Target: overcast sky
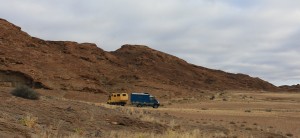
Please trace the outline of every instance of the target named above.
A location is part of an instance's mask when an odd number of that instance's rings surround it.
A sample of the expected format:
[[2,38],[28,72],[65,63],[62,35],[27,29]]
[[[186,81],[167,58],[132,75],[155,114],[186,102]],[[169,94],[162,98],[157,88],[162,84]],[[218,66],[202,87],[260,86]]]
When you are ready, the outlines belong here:
[[124,44],[142,44],[150,47],[176,56],[194,64],[214,69],[218,69],[234,73],[243,73],[266,80],[276,85],[285,85],[300,84],[300,1],[296,0],[8,0],[0,0],[0,18],[3,18],[19,26],[26,32],[33,36],[48,40],[67,40],[71,41],[96,43],[99,47],[107,51],[114,51]]

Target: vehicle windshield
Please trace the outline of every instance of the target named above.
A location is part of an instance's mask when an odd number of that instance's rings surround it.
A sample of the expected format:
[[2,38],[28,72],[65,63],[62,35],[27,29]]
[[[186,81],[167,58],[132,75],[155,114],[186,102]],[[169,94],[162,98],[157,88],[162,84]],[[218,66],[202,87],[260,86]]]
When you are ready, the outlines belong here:
[[152,101],[156,101],[156,100],[154,96],[150,96],[150,100]]

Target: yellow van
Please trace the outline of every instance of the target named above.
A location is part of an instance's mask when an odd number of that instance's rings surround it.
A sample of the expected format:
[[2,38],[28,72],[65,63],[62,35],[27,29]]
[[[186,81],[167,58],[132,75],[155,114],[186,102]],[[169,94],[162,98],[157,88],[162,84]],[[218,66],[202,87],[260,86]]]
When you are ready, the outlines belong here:
[[115,105],[119,105],[123,106],[127,103],[128,99],[128,94],[126,93],[111,93],[109,96],[107,103],[108,104]]

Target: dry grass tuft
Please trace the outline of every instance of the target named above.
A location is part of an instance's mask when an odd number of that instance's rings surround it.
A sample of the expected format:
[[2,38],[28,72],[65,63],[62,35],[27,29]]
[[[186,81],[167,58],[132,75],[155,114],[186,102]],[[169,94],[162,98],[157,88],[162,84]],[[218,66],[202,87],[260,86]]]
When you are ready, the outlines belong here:
[[121,138],[125,137],[136,138],[206,138],[225,137],[232,137],[222,132],[217,132],[211,133],[207,132],[203,132],[198,129],[193,130],[189,131],[176,131],[169,129],[162,134],[158,134],[149,132],[137,132],[133,133],[128,131],[113,131],[109,133],[105,134],[105,137],[110,138]]
[[75,134],[80,135],[78,136],[83,136],[84,134],[84,130],[80,128],[75,128],[75,130],[74,128]]
[[27,114],[26,116],[20,119],[20,122],[21,124],[30,128],[34,128],[35,127],[37,123],[38,117],[35,117],[30,114]]
[[149,132],[140,132],[134,133],[127,131],[113,131],[109,133],[106,137],[109,138],[121,138],[125,137],[136,138],[198,138],[202,135],[198,129],[195,129],[195,130],[188,132],[179,132],[171,130],[169,130],[162,134],[157,134]]
[[150,122],[161,124],[163,123],[159,119],[152,115],[152,114],[151,110],[147,109],[138,108],[134,107],[122,107],[113,105],[103,104],[99,104],[100,106],[111,109],[117,110],[129,116],[135,117],[140,119],[141,121]]

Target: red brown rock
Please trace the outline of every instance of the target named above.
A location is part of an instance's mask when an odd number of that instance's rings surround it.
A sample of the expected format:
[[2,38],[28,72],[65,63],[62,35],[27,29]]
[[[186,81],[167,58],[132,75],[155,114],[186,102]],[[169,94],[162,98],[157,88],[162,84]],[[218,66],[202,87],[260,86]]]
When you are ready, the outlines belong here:
[[[7,80],[7,71],[10,71],[10,75],[18,76],[19,72],[19,79],[32,85],[37,83],[41,87],[50,89],[71,90],[98,93],[105,93],[117,91],[146,91],[182,93],[183,92],[207,90],[262,90],[273,91],[278,89],[277,87],[268,82],[242,74],[234,74],[190,64],[183,60],[171,55],[140,45],[124,45],[118,50],[111,52],[106,52],[94,44],[88,43],[81,43],[66,41],[47,41],[32,37],[21,30],[21,28],[10,23],[3,19],[0,19],[0,78],[1,84],[9,85],[7,83],[14,80]],[[10,82],[13,84],[18,82]]]

